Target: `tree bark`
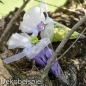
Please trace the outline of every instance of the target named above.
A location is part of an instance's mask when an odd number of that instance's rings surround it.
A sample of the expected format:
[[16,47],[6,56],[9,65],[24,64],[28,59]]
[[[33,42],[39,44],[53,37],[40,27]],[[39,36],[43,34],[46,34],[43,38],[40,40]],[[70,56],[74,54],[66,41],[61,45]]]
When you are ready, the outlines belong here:
[[[4,66],[2,60],[0,58],[0,86],[3,86],[5,80],[6,81],[8,79],[12,78],[12,77],[8,71]],[[7,86],[6,83],[5,86]],[[12,86],[13,86],[13,85],[12,84]]]

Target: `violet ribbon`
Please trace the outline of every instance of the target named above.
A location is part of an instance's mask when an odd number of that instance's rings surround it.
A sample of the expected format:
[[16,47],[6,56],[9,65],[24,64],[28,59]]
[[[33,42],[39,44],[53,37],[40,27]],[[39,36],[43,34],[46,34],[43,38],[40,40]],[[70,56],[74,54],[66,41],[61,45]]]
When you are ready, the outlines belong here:
[[15,55],[11,56],[10,57],[3,60],[3,62],[7,64],[21,59],[22,58],[26,56],[26,55],[31,53],[31,50],[33,45],[31,44],[30,44],[24,49],[23,50],[23,51]]

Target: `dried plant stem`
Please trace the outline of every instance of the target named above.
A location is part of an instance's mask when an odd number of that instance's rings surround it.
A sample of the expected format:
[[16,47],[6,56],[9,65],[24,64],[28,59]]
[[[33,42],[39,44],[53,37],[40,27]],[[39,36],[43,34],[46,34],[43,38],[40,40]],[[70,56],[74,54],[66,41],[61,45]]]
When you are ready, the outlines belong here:
[[50,6],[58,8],[62,10],[63,10],[74,13],[79,15],[83,15],[84,17],[84,14],[80,13],[79,13],[74,9],[68,9],[65,7],[61,7],[48,3],[47,3],[43,1],[38,0],[34,0],[34,1],[44,3]]
[[30,0],[26,0],[23,4],[18,10],[10,21],[7,26],[0,38],[0,45],[1,47],[6,38],[7,34],[10,30],[14,22],[18,17],[22,10]]
[[81,26],[86,20],[86,14],[80,21],[73,26],[71,30],[62,41],[59,45],[55,51],[55,52],[49,62],[45,67],[43,71],[44,72],[47,74],[48,74],[48,72],[51,66],[57,57],[59,53],[66,43],[75,30],[77,30],[79,26]]
[[[79,39],[81,35],[79,35],[79,36],[72,44],[62,55],[58,58],[58,60],[62,58],[71,48],[78,40]],[[82,34],[86,31],[86,27],[81,33]]]
[[81,0],[78,0],[79,3],[82,8],[82,9],[84,12],[86,16],[86,11],[80,1]]

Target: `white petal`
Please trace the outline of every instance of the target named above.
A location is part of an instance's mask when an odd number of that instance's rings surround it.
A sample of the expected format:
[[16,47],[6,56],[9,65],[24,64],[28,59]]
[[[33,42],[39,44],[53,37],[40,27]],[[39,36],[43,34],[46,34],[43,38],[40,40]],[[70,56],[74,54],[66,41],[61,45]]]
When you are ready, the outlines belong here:
[[[47,4],[45,3],[40,2],[40,4],[39,5],[46,14],[46,21],[47,19],[46,23],[45,21],[42,23],[46,24],[47,21],[48,23],[49,17],[49,16],[47,12],[48,7],[47,9]],[[43,2],[44,2],[44,1],[43,0]]]
[[51,43],[50,39],[48,38],[43,38],[45,39],[41,39],[40,42],[39,42],[35,45],[32,47],[31,53],[26,56],[27,58],[32,59],[33,58],[46,47]]
[[23,20],[19,28],[21,30],[23,31],[21,32],[29,32],[27,33],[32,32],[29,30],[33,29],[37,29],[37,26],[42,20],[44,23],[45,19],[44,15],[41,9],[39,9],[41,8],[37,6],[32,8],[26,12],[23,18]]
[[41,38],[46,38],[47,37],[51,39],[49,40],[52,40],[54,33],[54,24],[50,23],[51,24],[46,25],[44,30],[43,31],[42,30],[40,34]]
[[16,33],[14,34],[10,37],[10,38],[7,43],[9,49],[20,48],[24,48],[29,44],[29,40],[23,36],[17,33]]
[[[42,18],[45,18],[43,13],[41,9],[39,9],[41,8],[37,6],[35,7],[34,7],[27,11],[24,16],[24,19],[28,20],[30,22],[29,19],[32,21],[33,21],[34,24],[35,23],[37,25],[40,23]],[[30,24],[31,24],[31,23],[30,23]]]
[[29,40],[32,38],[26,33],[20,33],[20,35],[21,35],[28,39]]
[[55,22],[52,18],[48,17],[47,17],[44,23],[45,24],[51,23],[54,24]]
[[23,32],[32,33],[31,30],[33,28],[30,28],[27,26],[22,22],[19,27],[19,29]]

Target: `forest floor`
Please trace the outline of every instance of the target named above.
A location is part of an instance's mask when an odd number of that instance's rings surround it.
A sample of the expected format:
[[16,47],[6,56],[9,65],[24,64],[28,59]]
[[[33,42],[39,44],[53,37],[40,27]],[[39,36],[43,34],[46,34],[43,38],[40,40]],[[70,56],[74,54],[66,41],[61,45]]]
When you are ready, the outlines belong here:
[[[68,79],[70,83],[70,85],[68,86],[86,86],[86,39],[79,39],[71,49],[59,60],[59,62],[65,75],[70,78],[68,78]],[[82,10],[83,9],[79,9],[72,12],[72,11],[65,10],[59,9],[54,12],[48,12],[50,17],[54,19],[56,21],[65,25],[70,28],[71,28],[81,19],[82,19],[85,14],[84,13]],[[14,79],[25,77],[25,73],[26,74],[31,70],[32,66],[32,62],[28,61],[26,58],[22,58],[24,59],[21,59],[21,61],[17,61],[12,63],[8,65],[8,67],[6,68],[10,69],[9,66],[10,65],[11,69],[11,76],[12,74]],[[8,50],[6,44],[7,41],[11,34],[17,32],[15,31],[20,32],[19,29],[18,29],[21,22],[24,14],[26,12],[22,11],[15,23],[13,25],[11,31],[9,31],[9,36],[7,36],[7,39],[3,44],[2,48],[0,49],[0,53],[2,57],[2,59],[15,54],[19,52],[20,50],[17,49],[13,50]],[[55,75],[49,74],[49,77],[52,82],[53,82],[53,86],[67,86],[63,84],[61,84],[63,83],[53,76]],[[8,14],[5,18],[5,28],[6,26],[12,18],[17,10],[19,9],[17,7],[16,9]],[[63,52],[65,52],[65,50],[75,41],[73,40],[69,40],[59,54],[59,56],[62,55]],[[78,30],[76,31],[81,32],[84,28],[85,30],[86,23],[85,21],[82,26],[78,28]],[[57,48],[60,42],[55,42],[57,43],[52,43],[52,44],[54,48],[54,50]],[[0,36],[4,30],[5,29],[0,29]],[[37,67],[40,71],[41,67],[38,66]],[[86,35],[86,32],[84,32],[84,35]]]

